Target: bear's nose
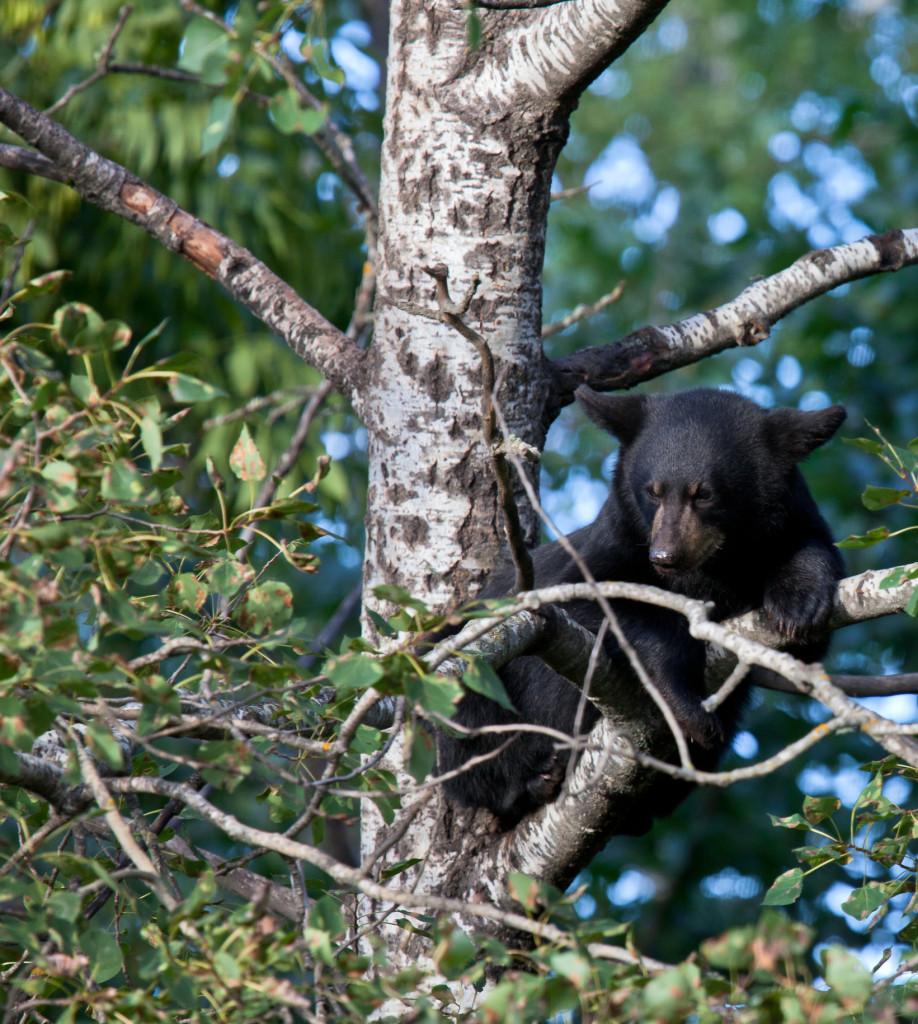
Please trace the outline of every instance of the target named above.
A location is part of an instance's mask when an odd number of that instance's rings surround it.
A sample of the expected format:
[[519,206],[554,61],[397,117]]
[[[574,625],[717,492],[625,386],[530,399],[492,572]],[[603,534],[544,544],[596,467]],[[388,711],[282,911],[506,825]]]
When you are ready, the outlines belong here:
[[664,548],[654,548],[650,550],[649,556],[650,560],[655,566],[663,568],[670,568],[675,567],[678,563],[678,554],[675,550]]

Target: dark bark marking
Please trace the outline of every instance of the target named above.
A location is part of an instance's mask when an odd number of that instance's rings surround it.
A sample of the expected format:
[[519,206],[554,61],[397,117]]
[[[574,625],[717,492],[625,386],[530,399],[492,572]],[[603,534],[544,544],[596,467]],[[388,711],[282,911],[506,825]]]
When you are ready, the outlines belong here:
[[906,250],[903,232],[898,229],[893,229],[881,235],[875,235],[867,236],[879,252],[881,266],[884,271],[893,271],[901,269],[906,265]]

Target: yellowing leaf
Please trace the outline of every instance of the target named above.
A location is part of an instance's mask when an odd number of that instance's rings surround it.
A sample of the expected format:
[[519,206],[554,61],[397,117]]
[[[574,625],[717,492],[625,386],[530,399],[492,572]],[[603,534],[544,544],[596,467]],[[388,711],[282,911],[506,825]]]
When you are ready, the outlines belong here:
[[250,435],[247,427],[245,424],[230,456],[229,463],[235,475],[241,480],[259,482],[266,476],[266,467],[258,449]]

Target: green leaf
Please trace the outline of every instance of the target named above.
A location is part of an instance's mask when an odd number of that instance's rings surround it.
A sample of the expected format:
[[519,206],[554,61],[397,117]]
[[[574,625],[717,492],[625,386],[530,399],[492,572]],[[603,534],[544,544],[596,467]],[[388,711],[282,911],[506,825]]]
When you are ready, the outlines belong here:
[[158,470],[162,462],[163,448],[162,432],[157,421],[147,415],[143,417],[140,427],[142,445],[153,470]]
[[32,279],[24,286],[10,297],[9,302],[14,304],[27,301],[36,297],[56,290],[68,279],[72,276],[72,272],[67,270],[55,270]]
[[912,593],[912,594],[904,609],[904,610],[909,616],[914,617],[918,616],[918,588]]
[[401,607],[408,607],[425,614],[429,614],[429,609],[424,602],[414,598],[405,588],[397,585],[381,584],[373,588],[374,595],[382,600],[388,601]]
[[901,489],[878,487],[870,485],[865,490],[862,496],[862,501],[865,507],[870,510],[878,510],[897,503],[911,496],[913,492],[909,489]]
[[593,975],[593,963],[575,950],[562,950],[549,955],[549,963],[552,969],[561,976],[568,978],[578,990],[584,989],[589,985]]
[[882,455],[884,448],[881,443],[871,439],[865,438],[843,438],[843,443],[859,449],[870,454],[878,456]]
[[80,935],[80,951],[89,957],[89,974],[94,982],[101,984],[115,977],[122,969],[122,957],[121,950],[113,934],[105,929],[97,928],[89,928]]
[[373,610],[368,608],[366,610],[369,617],[379,632],[381,636],[388,637],[394,636],[396,632],[383,617]]
[[766,893],[762,903],[766,906],[783,906],[792,904],[799,898],[802,892],[803,872],[801,868],[797,867],[789,870],[780,875]]
[[873,546],[889,537],[889,531],[887,527],[883,526],[869,531],[864,535],[852,535],[836,544],[837,548],[850,550],[855,549],[861,549]]
[[431,675],[421,675],[405,680],[405,691],[410,700],[418,704],[426,710],[448,717],[454,712],[456,704],[462,695],[462,688],[456,680],[446,677]]
[[719,936],[705,941],[701,947],[701,952],[711,966],[716,969],[733,971],[744,970],[753,962],[753,955],[750,947],[755,937],[755,930],[752,924],[738,928],[734,928]]
[[203,401],[210,401],[219,397],[226,397],[226,393],[221,389],[189,375],[177,372],[172,374],[169,379],[169,389],[173,399],[177,402],[185,404],[191,404]]
[[898,567],[889,572],[880,582],[879,589],[883,590],[892,589],[899,585],[903,580],[903,578],[911,578],[904,567]]
[[477,658],[472,661],[470,666],[463,674],[462,679],[465,686],[496,702],[502,707],[513,712],[517,711],[506,693],[503,683],[492,666],[482,659]]
[[200,75],[204,83],[210,85],[222,85],[226,79],[225,69],[231,49],[231,41],[224,29],[205,18],[195,18],[190,22],[182,43],[181,55],[178,62],[178,67],[191,73]]
[[54,312],[52,320],[53,326],[53,339],[60,345],[68,349],[74,344],[79,334],[88,328],[101,326],[102,318],[89,306],[83,303],[71,302],[61,307]]
[[296,812],[282,792],[276,786],[270,786],[256,796],[256,802],[267,805],[269,812],[269,816],[272,822],[279,823],[292,817]]
[[83,404],[92,407],[98,405],[99,401],[99,393],[87,376],[78,374],[73,374],[70,378],[70,386],[73,393]]
[[196,613],[202,608],[209,594],[207,586],[203,583],[192,573],[179,573],[173,577],[169,587],[169,600],[178,608],[189,612]]
[[388,882],[390,878],[394,878],[405,873],[410,868],[421,863],[421,857],[409,857],[408,860],[401,860],[396,864],[391,864],[383,868],[379,875],[381,881]]
[[701,996],[700,973],[698,967],[692,964],[683,964],[664,971],[649,982],[643,992],[643,1020],[653,1020],[670,1021],[681,1020],[694,1009]]
[[301,47],[301,52],[311,64],[314,69],[321,77],[331,81],[340,86],[345,85],[345,75],[343,70],[330,62],[326,51],[327,44],[323,41],[316,43],[305,40]]
[[815,825],[832,816],[841,806],[841,802],[836,796],[820,797],[806,796],[803,805],[803,812],[809,825]]
[[19,759],[13,749],[0,740],[0,771],[12,777],[18,774],[20,766]]
[[796,814],[788,816],[780,817],[773,814],[769,814],[772,824],[777,827],[781,827],[798,830],[809,831],[811,826],[809,822],[801,814]]
[[345,925],[339,901],[328,894],[316,900],[309,914],[309,923],[310,927],[328,932],[331,936],[338,936],[344,932]]
[[406,765],[409,773],[420,784],[436,770],[436,750],[432,735],[428,729],[422,728],[412,728],[407,730],[406,743],[408,754]]
[[202,132],[200,152],[202,156],[207,154],[218,148],[223,141],[232,123],[236,106],[233,97],[217,96],[211,105],[208,121]]
[[101,495],[104,500],[118,504],[137,506],[149,504],[155,497],[155,492],[147,486],[135,464],[126,458],[116,460],[104,469],[102,478]]
[[222,559],[207,570],[206,576],[209,587],[214,592],[224,597],[231,597],[247,582],[252,578],[252,571],[240,562],[230,559]]
[[440,939],[435,945],[432,953],[432,957],[440,971],[447,979],[452,980],[464,974],[475,960],[478,953],[478,945],[463,931],[457,927],[450,929],[441,926],[439,930]]
[[59,460],[54,460],[45,464],[41,471],[42,478],[50,485],[46,492],[46,502],[50,511],[63,513],[70,512],[78,506],[77,487],[78,481],[77,472],[70,463]]
[[132,333],[129,327],[119,320],[111,320],[98,323],[95,313],[85,328],[80,330],[70,345],[70,352],[77,354],[110,351],[116,351],[125,347],[130,341]]
[[242,628],[254,633],[262,633],[277,629],[289,621],[293,613],[293,596],[289,585],[283,582],[271,581],[251,588],[246,593],[236,612],[236,618]]
[[865,1005],[870,1000],[872,991],[872,979],[870,974],[859,960],[851,952],[835,947],[822,951],[825,981],[844,1003],[846,1012],[846,1017]]
[[327,673],[334,686],[342,693],[374,686],[385,674],[384,670],[378,660],[365,656],[352,656],[343,660],[333,662],[327,669]]
[[480,46],[481,36],[482,35],[481,22],[474,9],[469,8],[466,19],[466,31],[467,45],[472,52],[477,52]]
[[309,136],[319,130],[325,122],[328,112],[326,107],[318,109],[302,106],[299,97],[294,89],[289,88],[276,94],[271,101],[270,110],[273,121],[281,132],[288,134],[300,132]]

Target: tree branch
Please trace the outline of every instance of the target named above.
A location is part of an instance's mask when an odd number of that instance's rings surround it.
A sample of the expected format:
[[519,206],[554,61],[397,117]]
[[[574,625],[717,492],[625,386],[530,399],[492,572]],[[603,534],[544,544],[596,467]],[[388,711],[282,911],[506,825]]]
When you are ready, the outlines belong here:
[[[666,728],[638,706],[641,698],[632,692],[629,704],[615,705],[611,716],[601,718],[577,763],[567,793],[523,821],[509,838],[478,849],[463,875],[466,879],[503,877],[507,870],[520,870],[563,887],[640,806],[642,798],[657,771],[694,782],[726,785],[745,777],[766,775],[837,729],[857,729],[906,762],[918,765],[918,745],[910,736],[911,728],[899,726],[856,704],[827,678],[820,664],[806,665],[779,651],[769,649],[743,635],[750,625],[746,615],[724,623],[710,622],[705,604],[670,592],[630,584],[606,583],[593,587],[587,584],[566,585],[520,596],[519,605],[532,610],[547,601],[582,599],[599,590],[609,598],[637,598],[687,614],[691,635],[726,649],[747,664],[758,664],[788,678],[798,690],[825,704],[832,717],[784,750],[755,765],[732,772],[700,772],[689,766],[659,760],[671,756],[673,744]],[[883,592],[875,587],[888,571],[879,570],[841,581],[831,622],[833,628],[903,609],[918,584],[915,580]],[[607,684],[593,677],[591,690],[599,695]],[[724,677],[725,665],[710,665],[716,680]],[[559,664],[555,668],[576,684],[581,681]],[[577,657],[582,665],[588,646],[584,641]],[[643,696],[646,708],[650,707],[649,697]]]
[[63,96],[44,112],[49,116],[68,104],[74,95],[84,90],[108,74],[111,55],[114,45],[124,26],[132,10],[129,5],[124,5],[120,10],[116,24],[98,59],[96,68],[88,78],[69,87]]
[[0,121],[49,159],[84,199],[143,228],[171,251],[179,253],[225,288],[230,295],[280,336],[295,352],[321,372],[356,405],[363,378],[364,352],[247,250],[180,208],[176,203],[116,163],[101,157],[58,125],[20,99],[0,88]]
[[471,73],[459,85],[461,98],[480,110],[491,110],[503,117],[510,108],[518,114],[521,105],[537,100],[555,99],[562,110],[569,110],[589,83],[638,38],[666,5],[667,0],[583,0],[548,5],[546,10],[530,11],[537,4],[516,0],[517,5],[528,9],[511,13],[489,12],[480,16],[486,27],[493,26],[500,47],[482,49],[485,60],[476,59]]
[[[440,898],[429,894],[400,891],[374,882],[360,869],[344,865],[327,853],[282,834],[253,827],[216,807],[190,786],[160,778],[138,776],[108,780],[107,789],[110,793],[156,795],[180,802],[233,840],[258,848],[275,851],[288,858],[310,864],[326,872],[340,885],[352,888],[370,897],[399,906],[447,914],[459,914],[495,922],[505,927],[568,947],[572,940],[563,930],[547,922],[531,919],[518,912],[505,910],[490,904],[478,902],[471,904],[461,900]],[[69,788],[68,804],[75,809],[91,806],[93,799],[89,786],[66,787],[62,770],[45,764],[46,776],[56,776],[56,783],[50,788],[57,792]],[[629,964],[642,964],[653,971],[663,966],[659,962],[636,956],[623,949],[603,944],[592,944],[589,948],[593,955]],[[49,786],[33,788],[23,781],[26,772],[20,771],[14,780],[10,772],[3,772],[3,781],[22,785],[49,799]],[[38,760],[17,752],[20,763]]]
[[549,7],[560,3],[569,2],[571,0],[474,0],[475,7],[493,10],[529,10]]
[[551,420],[563,406],[572,403],[574,390],[585,382],[598,391],[625,389],[734,346],[754,346],[769,336],[772,325],[799,306],[845,283],[918,263],[918,228],[891,231],[881,236],[869,236],[857,242],[810,252],[782,271],[749,285],[738,297],[717,308],[670,325],[644,327],[608,345],[586,348],[552,362],[554,390],[550,412]]
[[625,281],[621,280],[612,291],[593,303],[579,305],[570,313],[558,321],[543,326],[541,334],[543,340],[560,333],[581,320],[589,318],[600,312],[608,306],[617,302],[623,293],[625,286]]
[[33,150],[8,144],[0,144],[0,166],[15,170],[21,170],[27,173],[65,184],[68,184],[68,176],[52,161]]

